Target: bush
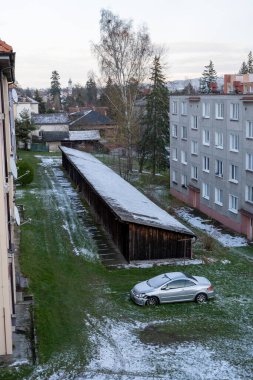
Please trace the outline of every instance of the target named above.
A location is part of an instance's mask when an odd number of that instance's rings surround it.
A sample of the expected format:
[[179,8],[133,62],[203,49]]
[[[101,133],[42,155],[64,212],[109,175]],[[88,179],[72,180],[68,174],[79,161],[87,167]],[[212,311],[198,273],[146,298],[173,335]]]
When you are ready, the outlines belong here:
[[33,168],[30,164],[25,161],[21,161],[23,160],[19,161],[18,160],[17,166],[18,172],[18,176],[17,183],[21,185],[21,186],[25,186],[29,184],[33,181],[34,176],[34,172]]

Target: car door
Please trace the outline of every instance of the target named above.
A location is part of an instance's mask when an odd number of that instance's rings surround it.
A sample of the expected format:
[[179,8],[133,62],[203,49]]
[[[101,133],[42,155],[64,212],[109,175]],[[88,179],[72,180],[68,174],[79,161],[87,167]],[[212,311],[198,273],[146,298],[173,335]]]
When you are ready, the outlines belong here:
[[186,279],[185,281],[184,288],[182,290],[182,298],[185,300],[192,300],[194,299],[197,292],[197,288],[196,284],[193,280],[189,279]]
[[184,299],[184,294],[183,292],[185,284],[185,280],[183,279],[179,279],[177,280],[173,280],[171,281],[161,288],[161,291],[160,302],[175,302],[180,301]]

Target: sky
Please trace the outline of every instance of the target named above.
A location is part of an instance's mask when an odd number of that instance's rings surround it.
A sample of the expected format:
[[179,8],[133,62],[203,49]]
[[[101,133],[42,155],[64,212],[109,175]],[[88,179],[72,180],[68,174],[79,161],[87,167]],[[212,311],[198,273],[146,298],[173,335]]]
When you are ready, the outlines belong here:
[[43,88],[50,87],[50,78],[53,70],[57,70],[60,75],[61,86],[66,88],[69,78],[75,84],[85,85],[88,73],[93,70],[99,78],[99,70],[96,59],[91,52],[91,42],[98,43],[100,37],[99,28],[100,12],[102,8],[109,9],[124,19],[132,19],[135,27],[147,25],[152,42],[167,47],[166,60],[167,64],[166,75],[167,80],[186,79],[200,77],[205,65],[212,59],[218,75],[221,76],[225,73],[236,73],[247,56],[253,45],[252,35],[253,29],[252,17],[253,13],[253,0],[118,0],[14,0],[2,2],[0,14],[0,38],[12,46],[16,54],[16,78],[21,87]]

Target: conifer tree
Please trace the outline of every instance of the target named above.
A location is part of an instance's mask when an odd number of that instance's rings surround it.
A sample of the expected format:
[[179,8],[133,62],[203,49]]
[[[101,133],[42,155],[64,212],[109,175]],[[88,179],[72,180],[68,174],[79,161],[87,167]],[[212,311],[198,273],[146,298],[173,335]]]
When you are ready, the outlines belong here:
[[151,78],[151,92],[147,97],[146,114],[144,121],[146,127],[141,144],[143,157],[148,157],[147,162],[152,171],[154,176],[157,171],[165,169],[167,166],[166,147],[169,143],[169,126],[168,103],[168,90],[165,83],[165,78],[162,72],[162,68],[160,62],[160,57],[155,56],[153,63]]
[[86,90],[87,102],[92,105],[96,105],[97,101],[97,88],[95,80],[91,77],[89,77],[88,81],[86,83]]
[[38,102],[39,112],[40,113],[44,113],[46,112],[45,103],[44,103],[42,98],[39,94],[38,88],[37,90],[36,88],[35,93],[34,99]]
[[248,73],[253,73],[253,60],[252,51],[250,51],[248,55],[248,61],[247,63]]
[[30,135],[31,131],[35,130],[36,128],[31,119],[29,115],[29,113],[27,109],[25,109],[21,112],[20,113],[19,118],[15,120],[15,130],[16,138],[17,142],[22,142],[26,145],[31,139]]
[[244,61],[241,66],[240,71],[239,69],[239,74],[243,75],[241,74],[247,74],[248,72],[248,67],[245,61]]
[[61,94],[60,77],[59,73],[55,70],[52,73],[51,80],[51,84],[50,93],[52,97],[53,105],[54,109],[58,112],[61,108],[61,101],[60,94]]
[[203,93],[211,93],[212,91],[212,84],[215,84],[217,81],[217,74],[214,68],[214,65],[211,59],[209,65],[205,66],[204,70],[202,74],[202,78],[200,80],[200,92]]

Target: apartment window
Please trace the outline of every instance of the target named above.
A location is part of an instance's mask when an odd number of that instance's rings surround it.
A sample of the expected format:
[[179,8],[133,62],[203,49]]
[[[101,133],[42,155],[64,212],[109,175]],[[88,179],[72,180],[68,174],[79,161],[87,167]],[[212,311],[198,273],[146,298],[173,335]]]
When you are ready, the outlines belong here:
[[208,130],[203,130],[203,145],[205,145],[209,146],[210,144],[210,131]]
[[193,180],[197,180],[198,178],[198,167],[196,166],[191,166],[191,177]]
[[179,160],[178,159],[178,153],[177,148],[172,148],[172,159],[175,161]]
[[247,121],[246,124],[246,138],[253,138],[253,121]]
[[230,140],[230,151],[237,152],[239,151],[239,135],[234,134],[230,134],[229,138]]
[[237,214],[238,212],[238,197],[235,196],[230,194],[229,197],[229,211],[230,211]]
[[177,114],[178,112],[178,102],[176,101],[172,101],[172,114]]
[[216,119],[224,119],[224,104],[222,103],[216,103],[215,106],[215,115]]
[[191,128],[196,130],[197,128],[198,130],[198,117],[193,115],[191,115]]
[[202,114],[203,118],[210,118],[210,103],[204,102],[203,101],[202,108]]
[[177,138],[177,132],[178,128],[177,130],[177,125],[173,124],[172,127],[172,137]]
[[172,182],[176,184],[177,184],[177,172],[173,170],[172,173]]
[[230,167],[229,179],[231,182],[238,183],[239,175],[239,167],[233,164],[231,164]]
[[186,102],[182,102],[181,105],[181,114],[183,115],[187,115],[187,103]]
[[215,144],[216,148],[223,149],[223,133],[219,132],[215,132]]
[[219,177],[223,177],[223,162],[220,160],[215,160],[215,175]]
[[223,190],[221,189],[215,188],[215,203],[221,206],[223,205]]
[[246,170],[253,171],[253,154],[249,153],[246,153]]
[[231,103],[230,106],[230,119],[233,120],[239,120],[239,103]]
[[203,159],[203,171],[208,172],[210,171],[210,158],[206,156],[204,156]]
[[253,203],[253,186],[246,185],[245,192],[245,200],[248,202]]
[[187,176],[183,174],[181,176],[181,185],[183,188],[187,188]]
[[187,127],[186,126],[182,126],[181,129],[181,137],[183,140],[187,140]]
[[198,142],[196,141],[191,141],[191,154],[196,155],[198,154]]
[[202,186],[202,197],[209,200],[210,198],[210,185],[206,183],[203,183]]
[[187,153],[186,152],[182,150],[181,153],[181,163],[187,165]]

